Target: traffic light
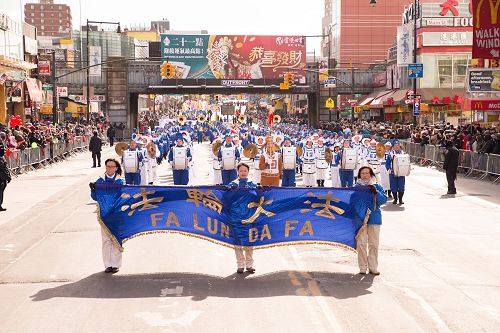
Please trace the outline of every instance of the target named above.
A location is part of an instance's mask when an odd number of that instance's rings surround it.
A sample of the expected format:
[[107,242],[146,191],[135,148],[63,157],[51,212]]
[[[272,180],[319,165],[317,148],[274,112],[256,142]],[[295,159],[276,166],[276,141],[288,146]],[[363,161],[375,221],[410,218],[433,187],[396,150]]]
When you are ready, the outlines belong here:
[[160,65],[160,76],[163,77],[167,77],[167,67],[168,63],[164,63]]
[[287,78],[287,84],[291,87],[293,84],[294,86],[295,77],[294,79],[294,74],[292,73],[288,73]]
[[288,84],[288,79],[289,73],[287,72],[288,73],[284,73],[283,79],[283,83],[286,84]]
[[172,64],[168,63],[167,62],[166,71],[166,77],[168,78],[172,78],[173,75],[172,70]]

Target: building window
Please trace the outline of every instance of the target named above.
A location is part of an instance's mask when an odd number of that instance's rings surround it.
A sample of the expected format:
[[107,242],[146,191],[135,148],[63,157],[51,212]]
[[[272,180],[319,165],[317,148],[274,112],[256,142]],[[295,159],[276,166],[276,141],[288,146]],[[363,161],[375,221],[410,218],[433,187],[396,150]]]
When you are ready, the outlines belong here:
[[62,15],[63,14],[59,13],[59,17],[62,17]]
[[62,10],[62,6],[58,6],[58,9],[61,10]]
[[41,23],[44,23],[44,19],[41,19]]
[[62,20],[59,20],[59,24],[62,24]]
[[34,17],[34,13],[31,13],[31,16]]
[[41,29],[42,30],[44,30],[44,26],[42,24]]
[[40,13],[40,16],[43,17],[44,17],[44,13]]
[[42,6],[41,4],[40,9],[43,10],[44,8],[43,4]]
[[32,5],[29,7],[33,10],[34,9],[34,5]]

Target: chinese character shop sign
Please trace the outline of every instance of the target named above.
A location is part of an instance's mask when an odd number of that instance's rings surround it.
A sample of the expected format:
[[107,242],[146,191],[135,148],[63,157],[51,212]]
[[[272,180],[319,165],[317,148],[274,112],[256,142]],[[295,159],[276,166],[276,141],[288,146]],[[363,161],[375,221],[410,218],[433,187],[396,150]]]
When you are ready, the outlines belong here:
[[197,78],[229,80],[268,79],[281,79],[285,72],[294,72],[300,77],[304,75],[302,69],[306,67],[306,49],[305,38],[301,36],[254,36],[232,35],[173,35],[161,34],[161,44],[162,60],[167,60],[176,66],[175,78],[193,79]]
[[472,57],[476,59],[500,59],[500,28],[499,24],[500,20],[500,0],[473,0],[474,29],[473,52]]

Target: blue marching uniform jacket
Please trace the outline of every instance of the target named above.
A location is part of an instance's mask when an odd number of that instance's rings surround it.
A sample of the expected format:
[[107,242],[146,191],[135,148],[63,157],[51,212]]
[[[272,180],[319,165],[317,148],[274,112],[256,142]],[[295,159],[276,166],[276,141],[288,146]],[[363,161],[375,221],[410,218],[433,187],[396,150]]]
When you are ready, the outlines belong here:
[[252,188],[256,188],[257,186],[256,184],[251,181],[248,180],[248,178],[238,178],[228,184],[228,186],[233,188],[235,187]]

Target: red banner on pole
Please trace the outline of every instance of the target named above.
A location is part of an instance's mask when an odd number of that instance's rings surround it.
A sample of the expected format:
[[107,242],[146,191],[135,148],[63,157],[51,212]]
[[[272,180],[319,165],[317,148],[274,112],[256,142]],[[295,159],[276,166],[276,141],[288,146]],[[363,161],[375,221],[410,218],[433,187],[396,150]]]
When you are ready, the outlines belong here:
[[473,23],[474,27],[473,40],[473,52],[472,57],[475,59],[500,59],[500,0],[472,0],[473,6]]

